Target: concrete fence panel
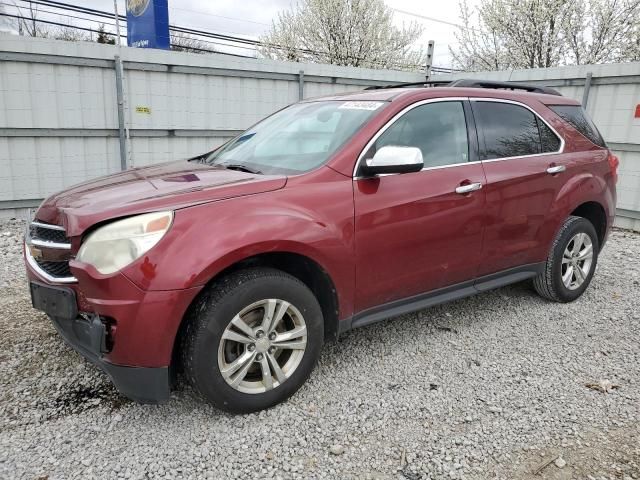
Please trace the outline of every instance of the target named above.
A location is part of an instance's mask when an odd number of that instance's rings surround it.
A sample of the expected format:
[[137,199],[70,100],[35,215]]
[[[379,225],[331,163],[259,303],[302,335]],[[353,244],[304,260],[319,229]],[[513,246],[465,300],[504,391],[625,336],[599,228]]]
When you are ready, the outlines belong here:
[[118,171],[121,167],[116,56],[122,59],[124,101],[123,121],[127,137],[126,166],[142,166],[191,156],[211,150],[271,113],[300,99],[361,89],[370,86],[424,80],[424,74],[325,65],[290,63],[237,57],[219,54],[201,55],[166,51],[123,48],[86,42],[68,42],[3,35],[0,39],[0,195],[0,210],[35,206],[47,195],[76,183]]

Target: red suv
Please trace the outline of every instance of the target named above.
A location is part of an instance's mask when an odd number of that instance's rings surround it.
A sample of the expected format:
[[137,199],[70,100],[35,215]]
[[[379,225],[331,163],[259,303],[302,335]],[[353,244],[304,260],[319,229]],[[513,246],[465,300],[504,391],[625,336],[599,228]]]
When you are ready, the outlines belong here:
[[236,413],[268,408],[292,395],[310,375],[324,342],[350,329],[529,278],[540,296],[566,303],[579,297],[589,285],[614,218],[617,161],[580,105],[550,89],[523,84],[459,81],[447,86],[403,85],[304,101],[280,110],[214,151],[189,160],[133,169],[78,185],[44,200],[26,234],[25,258],[34,308],[45,311],[67,343],[107,372],[121,393],[144,403],[167,400],[177,366],[196,390],[218,407]]

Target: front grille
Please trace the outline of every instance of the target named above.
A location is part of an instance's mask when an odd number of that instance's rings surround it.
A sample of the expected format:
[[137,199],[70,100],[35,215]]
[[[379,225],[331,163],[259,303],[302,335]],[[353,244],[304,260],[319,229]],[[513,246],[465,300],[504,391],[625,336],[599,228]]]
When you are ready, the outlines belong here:
[[48,242],[61,243],[67,244],[71,242],[68,239],[64,230],[54,229],[45,227],[44,224],[41,223],[37,224],[30,224],[30,234],[32,239],[40,240]]
[[29,225],[27,242],[31,247],[27,250],[29,259],[33,268],[42,276],[50,281],[71,282],[76,281],[70,270],[69,265],[71,243],[65,231],[62,227],[55,225],[47,224],[36,220]]
[[36,259],[36,262],[41,269],[46,272],[51,276],[60,278],[73,276],[70,270],[68,261],[55,262],[43,261]]

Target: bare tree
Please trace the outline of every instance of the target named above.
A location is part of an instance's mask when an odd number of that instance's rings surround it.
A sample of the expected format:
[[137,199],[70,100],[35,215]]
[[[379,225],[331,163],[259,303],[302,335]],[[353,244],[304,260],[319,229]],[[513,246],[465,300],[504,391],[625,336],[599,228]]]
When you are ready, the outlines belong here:
[[426,57],[421,49],[414,49],[413,45],[423,32],[422,27],[415,23],[403,25],[399,28],[393,25],[393,17],[392,10],[384,4],[383,0],[300,0],[288,10],[281,12],[273,22],[270,31],[261,38],[262,46],[259,51],[264,57],[292,61],[303,61],[362,67],[416,69],[424,63]]
[[214,51],[214,50],[210,45],[194,36],[181,32],[172,31],[170,34],[170,39],[171,49],[175,51],[194,53],[202,53]]
[[91,41],[91,37],[89,33],[74,27],[71,23],[68,26],[60,27],[53,32],[53,38],[60,40],[71,41]]
[[19,18],[17,19],[18,33],[23,36],[40,37],[48,37],[50,32],[38,20],[38,5],[31,2],[30,1],[28,7],[19,7],[14,1],[14,5],[18,12]]
[[480,6],[472,13],[468,7],[466,1],[462,0],[460,17],[463,23],[456,34],[459,46],[450,50],[458,66],[467,70],[546,67],[569,64],[597,63],[630,60],[629,46],[640,15],[640,0],[588,0],[582,1],[560,0],[483,0]]

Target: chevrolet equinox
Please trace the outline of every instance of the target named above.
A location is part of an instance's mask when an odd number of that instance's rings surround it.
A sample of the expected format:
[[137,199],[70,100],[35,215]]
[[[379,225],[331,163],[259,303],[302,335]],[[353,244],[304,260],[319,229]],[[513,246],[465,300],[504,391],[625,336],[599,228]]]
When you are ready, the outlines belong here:
[[33,307],[46,312],[61,336],[82,355],[106,371],[119,391],[137,401],[155,403],[168,400],[176,369],[212,404],[230,412],[251,412],[272,406],[290,397],[308,378],[326,341],[350,329],[530,278],[538,294],[551,301],[570,302],[581,296],[589,284],[614,219],[618,162],[579,103],[549,88],[523,84],[460,80],[443,87],[409,84],[302,101],[278,111],[212,152],[187,160],[132,169],[74,186],[44,200],[26,232],[24,253]]

